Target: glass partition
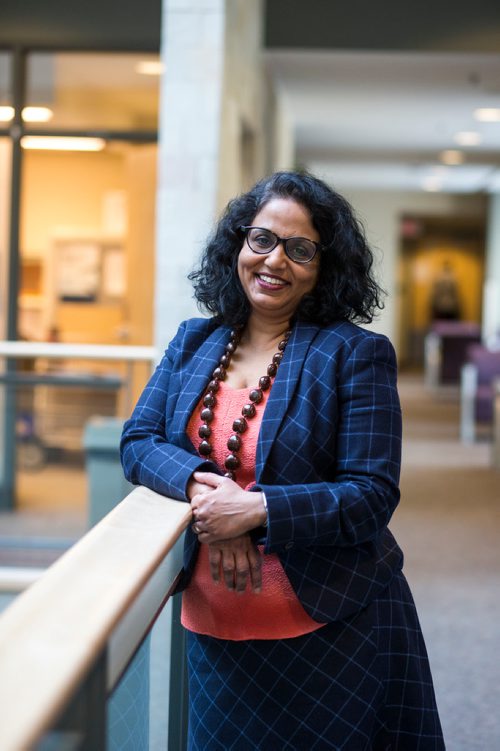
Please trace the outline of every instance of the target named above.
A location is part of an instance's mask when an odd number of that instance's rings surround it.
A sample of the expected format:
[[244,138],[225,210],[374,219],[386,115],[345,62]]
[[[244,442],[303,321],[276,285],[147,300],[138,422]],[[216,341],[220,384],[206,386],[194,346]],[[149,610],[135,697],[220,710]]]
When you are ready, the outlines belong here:
[[27,106],[24,117],[27,128],[62,129],[101,129],[134,131],[149,130],[156,131],[158,115],[159,81],[161,70],[160,60],[157,55],[135,53],[120,54],[114,53],[37,52],[29,55],[27,66],[28,76],[26,98]]
[[12,106],[12,102],[11,81],[12,77],[11,70],[11,54],[4,51],[0,51],[0,130],[7,127],[12,119],[14,114]]

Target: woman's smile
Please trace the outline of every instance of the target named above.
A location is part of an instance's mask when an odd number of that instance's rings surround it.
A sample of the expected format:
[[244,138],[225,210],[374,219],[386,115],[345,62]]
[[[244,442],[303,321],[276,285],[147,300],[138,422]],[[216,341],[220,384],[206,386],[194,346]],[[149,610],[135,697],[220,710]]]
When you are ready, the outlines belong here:
[[261,273],[257,273],[255,276],[259,282],[263,287],[275,290],[280,289],[289,284],[286,280],[280,279],[282,278],[276,276],[272,276],[268,274]]

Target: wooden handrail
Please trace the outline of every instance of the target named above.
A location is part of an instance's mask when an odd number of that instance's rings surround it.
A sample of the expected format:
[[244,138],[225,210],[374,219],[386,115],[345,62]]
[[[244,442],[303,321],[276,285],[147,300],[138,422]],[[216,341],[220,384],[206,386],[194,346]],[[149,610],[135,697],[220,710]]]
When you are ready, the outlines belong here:
[[54,358],[96,359],[110,361],[136,361],[155,362],[158,358],[158,352],[154,347],[138,345],[108,345],[86,344],[55,343],[1,340],[0,345],[0,357],[15,358],[21,358],[30,357],[34,358],[41,357],[49,359]]
[[47,570],[43,576],[17,598],[0,617],[0,704],[2,715],[0,726],[0,748],[4,751],[17,751],[30,748],[55,721],[68,703],[107,643],[113,631],[160,565],[190,521],[191,513],[189,504],[168,499],[140,486],[135,489],[120,504]]

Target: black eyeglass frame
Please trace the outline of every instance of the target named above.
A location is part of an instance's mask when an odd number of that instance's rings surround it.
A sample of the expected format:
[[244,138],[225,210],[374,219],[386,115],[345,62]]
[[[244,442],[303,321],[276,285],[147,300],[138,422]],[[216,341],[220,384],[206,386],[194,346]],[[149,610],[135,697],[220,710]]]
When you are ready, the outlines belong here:
[[[252,252],[261,255],[266,255],[273,251],[280,243],[283,245],[284,252],[290,260],[301,265],[309,263],[316,257],[317,253],[323,249],[323,245],[307,238],[297,236],[297,237],[282,238],[269,229],[255,226],[240,226],[239,230],[245,238],[248,246]],[[288,248],[288,241],[302,240],[312,244],[315,248],[314,254],[308,259],[304,261],[300,261],[292,257]],[[275,238],[275,242],[270,248],[263,250],[255,250],[250,244],[248,237],[250,230],[260,230],[267,233]]]

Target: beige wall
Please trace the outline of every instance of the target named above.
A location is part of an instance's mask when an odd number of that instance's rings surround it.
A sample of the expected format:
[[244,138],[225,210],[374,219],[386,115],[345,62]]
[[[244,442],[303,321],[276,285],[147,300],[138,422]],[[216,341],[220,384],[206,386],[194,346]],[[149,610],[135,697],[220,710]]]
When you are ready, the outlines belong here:
[[[157,145],[144,145],[130,151],[126,160],[126,181],[129,210],[129,230],[127,236],[127,294],[125,308],[127,343],[137,345],[151,345],[153,340],[154,283],[155,269],[155,202],[157,182]],[[137,400],[150,374],[150,364],[135,363],[130,390],[133,403]]]
[[22,254],[32,257],[47,256],[54,234],[81,232],[97,235],[102,229],[103,197],[107,191],[124,188],[124,162],[122,153],[107,150],[99,153],[76,153],[29,151],[24,152],[21,241]]
[[372,324],[373,328],[389,336],[399,352],[403,352],[404,343],[401,325],[403,303],[402,289],[398,275],[400,271],[400,244],[399,227],[401,217],[406,214],[420,215],[486,217],[486,198],[480,195],[456,195],[436,193],[345,190],[338,186],[340,191],[349,199],[365,227],[369,241],[376,250],[377,264],[376,269],[378,278],[388,294],[385,308],[376,321]]

